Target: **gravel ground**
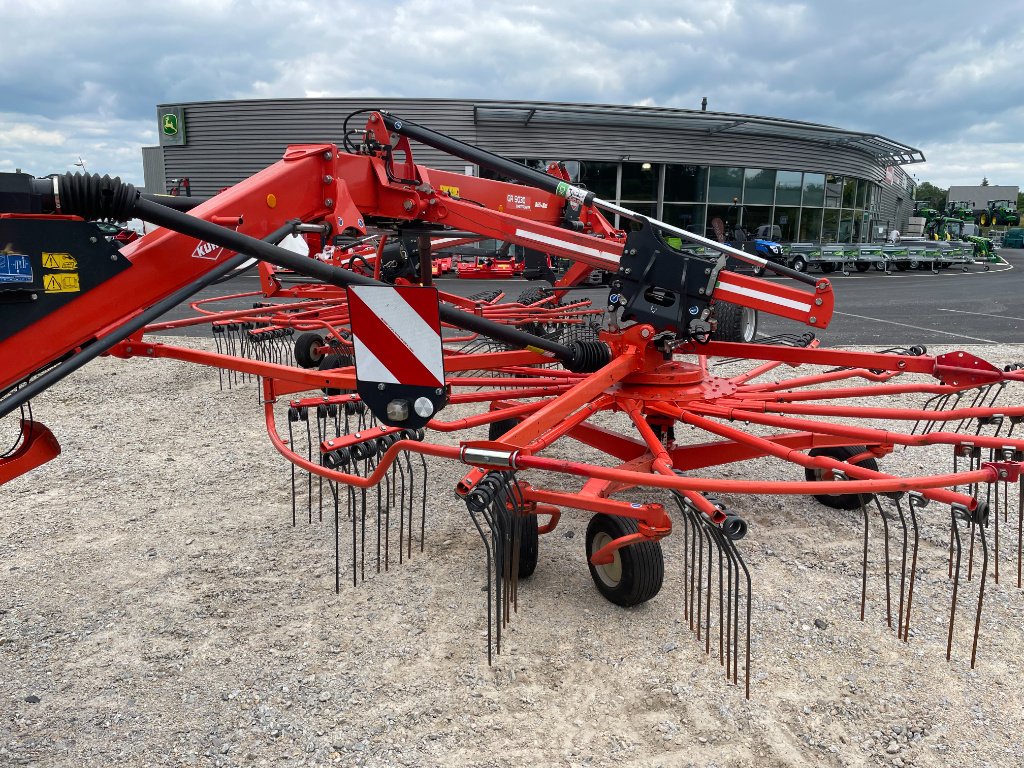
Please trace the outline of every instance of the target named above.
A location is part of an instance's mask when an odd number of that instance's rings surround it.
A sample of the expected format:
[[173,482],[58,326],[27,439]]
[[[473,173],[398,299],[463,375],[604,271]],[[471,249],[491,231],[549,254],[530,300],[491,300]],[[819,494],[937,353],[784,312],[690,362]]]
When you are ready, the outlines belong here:
[[[659,597],[637,608],[621,610],[598,597],[582,554],[586,517],[568,513],[554,533],[542,538],[538,573],[520,585],[519,607],[493,665],[486,663],[483,550],[463,506],[451,492],[459,466],[432,464],[425,552],[353,588],[349,566],[343,564],[341,593],[334,594],[333,527],[328,521],[292,525],[288,466],[268,445],[253,384],[219,392],[216,372],[169,361],[101,359],[35,402],[36,417],[53,428],[65,450],[59,458],[0,490],[0,766],[317,765],[870,766],[1022,765],[1024,702],[1018,680],[1024,640],[1024,597],[1011,582],[1016,557],[1003,545],[1003,584],[987,583],[977,669],[970,669],[970,640],[978,582],[962,582],[952,662],[944,660],[949,595],[944,549],[948,509],[925,509],[912,638],[904,645],[886,625],[878,555],[874,559],[866,620],[860,621],[860,514],[836,511],[802,498],[726,499],[752,526],[741,547],[754,579],[752,696],[749,701],[695,641],[682,614],[682,536],[665,539],[666,581]],[[921,454],[909,450],[886,460],[884,468],[906,474],[942,470]],[[797,478],[797,471],[764,463],[721,468],[722,476]],[[973,349],[994,363],[1024,359],[1024,347]]]

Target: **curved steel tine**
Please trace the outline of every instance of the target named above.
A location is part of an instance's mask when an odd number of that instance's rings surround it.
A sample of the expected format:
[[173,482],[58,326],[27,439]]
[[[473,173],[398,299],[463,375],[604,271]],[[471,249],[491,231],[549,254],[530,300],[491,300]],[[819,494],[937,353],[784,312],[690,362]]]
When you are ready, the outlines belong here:
[[486,589],[487,595],[487,646],[488,664],[491,665],[493,661],[492,655],[493,641],[492,629],[493,625],[492,604],[492,576],[494,565],[491,549],[491,543],[488,535],[484,533],[483,526],[471,506],[468,511],[485,547],[487,583]]
[[[905,592],[907,580],[907,562],[908,538],[909,534],[906,520],[902,506],[896,498],[895,505],[899,518],[902,530],[902,542],[901,569],[899,587],[899,600],[897,616],[897,637],[901,637],[903,622],[904,610]],[[880,504],[876,495],[876,504]]]
[[860,620],[864,621],[865,617],[867,586],[869,545],[869,518],[866,498],[863,495],[859,496],[861,510],[863,518],[863,545],[862,568],[862,582],[860,616]]
[[[745,698],[750,699],[751,642],[752,610],[752,584],[749,570],[734,541],[728,540],[728,546],[738,566],[743,572],[746,586],[745,615]],[[737,577],[735,617],[735,635],[737,646],[737,653],[734,658],[738,657],[739,613],[739,579]],[[734,661],[734,683],[737,679],[736,666],[737,662]]]
[[947,661],[951,660],[951,652],[956,610],[959,582],[961,555],[961,541],[957,518],[959,505],[953,504],[950,509],[952,539],[955,543],[955,566],[953,580],[952,596],[947,641]]
[[984,599],[989,553],[984,529],[988,521],[981,516],[981,508],[980,504],[971,517],[971,528],[979,528],[979,538],[981,543],[982,555],[981,576],[979,582],[979,589],[971,656],[971,669],[975,668],[977,655],[977,650]]
[[908,496],[908,505],[913,531],[913,550],[907,594],[905,615],[903,621],[903,638],[905,642],[909,642],[909,636],[910,620],[916,575],[916,570],[919,542],[919,529],[916,510],[925,506],[928,501],[920,492],[911,492]]

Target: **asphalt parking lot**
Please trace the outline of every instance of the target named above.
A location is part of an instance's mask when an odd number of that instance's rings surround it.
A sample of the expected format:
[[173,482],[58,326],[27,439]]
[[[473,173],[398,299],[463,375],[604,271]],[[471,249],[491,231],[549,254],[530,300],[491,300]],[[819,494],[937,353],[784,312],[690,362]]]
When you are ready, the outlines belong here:
[[[987,272],[976,264],[966,274],[958,270],[945,270],[936,275],[929,272],[875,272],[827,275],[835,291],[835,312],[831,326],[818,334],[824,344],[831,346],[853,345],[908,346],[916,344],[993,344],[1022,343],[1024,337],[1024,251],[1003,248],[999,253],[1008,263],[994,266]],[[443,290],[465,297],[489,288],[502,290],[512,300],[529,287],[542,284],[523,280],[466,280],[451,277],[438,279],[435,284]],[[204,298],[259,290],[258,279],[251,274],[204,290],[199,296]],[[759,329],[763,335],[807,330],[789,321],[762,314]],[[607,296],[607,288],[595,286],[573,292],[588,297],[598,306],[603,306]],[[164,319],[187,317],[194,314],[185,303],[167,314]],[[217,305],[225,309],[250,307],[256,297]],[[183,331],[187,335],[205,335],[209,331],[201,326]],[[771,281],[789,278],[770,277]]]

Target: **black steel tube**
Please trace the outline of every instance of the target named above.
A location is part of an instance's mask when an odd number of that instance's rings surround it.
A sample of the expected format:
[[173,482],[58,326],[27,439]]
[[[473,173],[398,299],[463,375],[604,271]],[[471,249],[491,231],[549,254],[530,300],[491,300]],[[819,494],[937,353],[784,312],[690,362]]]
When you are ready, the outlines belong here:
[[[386,286],[387,284],[342,268],[335,267],[212,223],[143,199],[136,199],[132,206],[134,214],[142,219],[167,228],[294,271],[336,286],[365,285]],[[531,347],[550,352],[564,363],[572,363],[574,356],[572,350],[565,345],[524,332],[513,327],[462,311],[447,305],[441,305],[439,309],[442,320],[456,327],[486,336],[519,348]]]
[[212,198],[189,196],[179,196],[164,194],[141,193],[140,196],[144,199],[162,204],[167,207],[180,211],[188,211],[207,201]]
[[[97,339],[80,351],[0,401],[0,417],[5,416],[97,357],[105,353],[115,345],[204,288],[215,282],[249,260],[249,256],[240,253],[215,266],[213,270],[181,288],[106,335]],[[291,221],[266,237],[269,242],[278,242],[291,232],[295,222]]]
[[[388,129],[455,156],[470,161],[503,175],[542,189],[553,194],[560,194],[558,188],[566,183],[555,177],[479,148],[433,130],[382,111],[380,112]],[[585,202],[589,204],[594,194],[589,192]]]

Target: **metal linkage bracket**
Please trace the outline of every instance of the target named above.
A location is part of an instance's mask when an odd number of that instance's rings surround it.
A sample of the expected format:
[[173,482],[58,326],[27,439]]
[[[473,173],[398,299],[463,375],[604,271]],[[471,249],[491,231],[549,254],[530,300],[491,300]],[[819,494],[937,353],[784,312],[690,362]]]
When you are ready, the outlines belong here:
[[617,273],[613,281],[609,303],[620,305],[622,319],[650,325],[657,331],[672,331],[687,337],[708,334],[711,328],[707,320],[710,313],[709,303],[718,275],[727,260],[722,256],[717,260],[700,257],[688,251],[675,249],[665,242],[649,220],[643,219],[639,230],[628,235]]
[[1002,481],[1015,483],[1019,481],[1021,473],[1021,463],[1018,461],[994,461],[992,462],[983,462],[981,466],[985,469],[990,469],[994,471],[998,479]]

